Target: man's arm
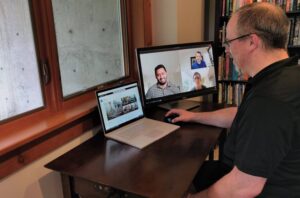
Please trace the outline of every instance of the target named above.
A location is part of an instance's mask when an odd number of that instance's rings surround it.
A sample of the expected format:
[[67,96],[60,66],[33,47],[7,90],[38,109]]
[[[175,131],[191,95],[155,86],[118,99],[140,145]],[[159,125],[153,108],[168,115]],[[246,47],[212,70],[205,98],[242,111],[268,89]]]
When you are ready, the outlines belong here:
[[245,173],[241,171],[236,167],[234,167],[232,171],[228,174],[226,175],[209,188],[208,189],[196,194],[192,195],[188,195],[187,198],[242,198],[251,198],[255,197],[260,194],[266,182],[266,178],[259,177],[250,175]]
[[237,107],[229,107],[231,108],[226,108],[211,112],[198,112],[200,113],[192,112],[180,109],[173,109],[168,112],[167,112],[166,116],[168,116],[172,114],[178,114],[179,116],[173,119],[174,124],[175,123],[180,121],[187,122],[196,122],[204,124],[216,126],[224,128],[229,128],[231,125],[235,116],[237,111]]

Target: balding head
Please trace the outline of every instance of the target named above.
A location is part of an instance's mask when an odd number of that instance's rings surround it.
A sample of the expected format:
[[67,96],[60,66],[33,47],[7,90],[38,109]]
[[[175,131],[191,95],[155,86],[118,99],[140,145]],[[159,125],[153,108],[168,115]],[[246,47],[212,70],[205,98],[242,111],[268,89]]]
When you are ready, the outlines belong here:
[[289,25],[289,21],[283,10],[279,7],[269,3],[252,3],[242,7],[234,13],[233,19],[236,18],[236,31],[238,35],[242,35],[250,33],[256,33],[262,40],[263,44],[266,49],[285,49],[287,45],[288,39]]

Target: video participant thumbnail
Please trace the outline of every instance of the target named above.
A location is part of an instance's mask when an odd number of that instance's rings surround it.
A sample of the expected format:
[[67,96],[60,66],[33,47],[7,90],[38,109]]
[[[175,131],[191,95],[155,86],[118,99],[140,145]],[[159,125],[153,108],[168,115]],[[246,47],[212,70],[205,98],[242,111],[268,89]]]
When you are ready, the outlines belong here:
[[122,97],[119,99],[114,99],[105,103],[105,106],[107,118],[109,120],[119,117],[123,115],[134,111],[138,109],[137,99],[135,95],[133,94],[134,95],[130,95]]

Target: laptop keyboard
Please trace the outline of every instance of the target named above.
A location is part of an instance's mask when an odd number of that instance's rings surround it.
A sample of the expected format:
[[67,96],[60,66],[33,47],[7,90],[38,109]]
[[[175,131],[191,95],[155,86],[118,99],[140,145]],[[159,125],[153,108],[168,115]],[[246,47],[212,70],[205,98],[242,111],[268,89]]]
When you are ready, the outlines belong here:
[[123,138],[129,138],[131,139],[140,136],[156,137],[156,136],[161,134],[161,132],[155,128],[151,128],[151,129],[144,127],[146,126],[140,125],[133,125],[135,126],[131,126],[125,129],[127,130],[123,132],[118,135],[119,136]]
[[123,138],[130,138],[130,139],[141,135],[145,135],[145,133],[150,133],[154,130],[153,129],[149,130],[151,129],[146,129],[145,126],[141,125],[134,125],[127,128],[126,126],[126,131],[119,133],[118,137],[119,136]]

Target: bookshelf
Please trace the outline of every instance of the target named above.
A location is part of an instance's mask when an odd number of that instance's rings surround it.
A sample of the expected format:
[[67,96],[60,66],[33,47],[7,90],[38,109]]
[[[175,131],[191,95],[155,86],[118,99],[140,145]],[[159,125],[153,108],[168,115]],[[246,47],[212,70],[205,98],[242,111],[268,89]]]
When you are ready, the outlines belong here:
[[217,64],[218,88],[218,96],[214,98],[214,102],[225,103],[232,105],[239,105],[244,92],[248,77],[242,74],[234,65],[228,54],[225,54],[225,50],[221,43],[224,42],[226,25],[229,20],[231,13],[246,3],[261,2],[261,1],[273,3],[285,10],[286,14],[290,20],[290,31],[288,45],[288,51],[291,56],[297,55],[300,56],[300,0],[229,0],[205,0],[205,25],[204,38],[207,40],[215,40],[215,52],[218,57]]

